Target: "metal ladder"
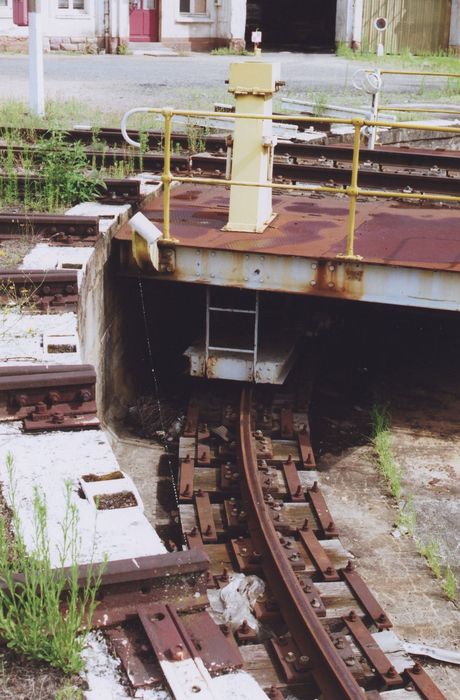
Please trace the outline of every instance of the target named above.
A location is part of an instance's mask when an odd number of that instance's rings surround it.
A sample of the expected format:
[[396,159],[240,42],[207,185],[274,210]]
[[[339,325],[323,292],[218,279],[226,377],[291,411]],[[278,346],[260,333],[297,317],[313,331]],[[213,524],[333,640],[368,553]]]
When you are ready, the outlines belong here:
[[[206,326],[205,349],[205,366],[208,367],[208,362],[213,353],[218,352],[229,354],[242,354],[252,358],[252,379],[254,379],[257,359],[258,345],[259,309],[259,292],[248,292],[254,297],[254,302],[251,308],[242,308],[218,305],[218,302],[213,303],[213,288],[208,286],[206,294]],[[236,342],[238,339],[238,318],[246,317],[250,314],[253,318],[253,334],[251,343],[251,347],[239,347],[237,343],[233,344],[217,345],[211,343],[213,327],[213,321],[217,314],[229,314],[230,327],[234,327],[236,331]],[[245,294],[242,290],[240,293]]]

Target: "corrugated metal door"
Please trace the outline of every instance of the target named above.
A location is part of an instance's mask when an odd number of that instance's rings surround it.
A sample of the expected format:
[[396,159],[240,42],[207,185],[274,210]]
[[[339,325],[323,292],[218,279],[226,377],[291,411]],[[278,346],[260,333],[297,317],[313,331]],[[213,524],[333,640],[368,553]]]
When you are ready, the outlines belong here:
[[365,0],[364,4],[362,36],[362,50],[367,51],[375,51],[378,41],[377,32],[374,27],[374,20],[379,17],[386,17],[388,21],[388,27],[384,37],[384,45],[386,53],[400,53],[408,50],[415,54],[432,53],[448,49],[451,12],[451,0]]

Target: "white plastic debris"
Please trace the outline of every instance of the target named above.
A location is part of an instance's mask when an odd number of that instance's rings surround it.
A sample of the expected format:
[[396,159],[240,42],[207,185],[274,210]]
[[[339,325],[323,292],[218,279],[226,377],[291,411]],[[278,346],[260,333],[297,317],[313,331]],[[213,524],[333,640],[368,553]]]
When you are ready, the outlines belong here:
[[252,609],[258,597],[264,593],[265,587],[265,582],[255,575],[246,576],[241,573],[231,575],[229,584],[221,589],[208,589],[208,598],[215,618],[219,618],[220,624],[227,624],[233,629],[237,629],[245,620],[252,629],[259,631],[259,623],[252,613]]

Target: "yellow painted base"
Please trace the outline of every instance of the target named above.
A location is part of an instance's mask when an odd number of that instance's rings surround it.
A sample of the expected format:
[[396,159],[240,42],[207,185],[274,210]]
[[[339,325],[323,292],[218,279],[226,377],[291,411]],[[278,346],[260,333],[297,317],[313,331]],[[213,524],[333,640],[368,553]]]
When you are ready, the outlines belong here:
[[221,229],[222,231],[235,232],[263,233],[266,229],[273,221],[276,217],[277,213],[273,211],[268,220],[256,227],[243,223],[239,224],[237,223],[229,222]]

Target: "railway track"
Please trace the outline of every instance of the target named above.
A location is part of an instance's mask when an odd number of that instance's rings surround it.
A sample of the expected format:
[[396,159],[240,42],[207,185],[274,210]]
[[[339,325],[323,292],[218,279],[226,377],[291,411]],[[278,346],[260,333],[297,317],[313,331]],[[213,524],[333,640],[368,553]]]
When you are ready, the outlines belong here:
[[[378,147],[372,151],[362,149],[360,155],[361,170],[359,176],[360,185],[368,188],[406,190],[434,194],[457,195],[459,190],[460,156],[455,151]],[[308,182],[314,184],[324,184],[349,185],[351,174],[352,146],[332,144],[310,144],[291,142],[279,142],[275,148],[275,157],[273,165],[273,179],[285,182]],[[106,129],[98,132],[98,138],[105,141],[111,150],[94,145],[94,133],[90,131],[75,131],[68,134],[69,140],[76,140],[81,135],[82,142],[88,144],[87,153],[88,163],[101,167],[116,167],[122,165],[133,172],[147,171],[159,174],[163,170],[162,132],[149,132],[145,152],[140,154],[120,145],[120,134],[115,130]],[[227,139],[219,136],[200,136],[200,153],[190,152],[190,137],[183,133],[176,133],[172,135],[173,153],[171,160],[171,168],[174,174],[185,176],[195,175],[224,178],[226,170]],[[105,180],[105,188],[101,188],[99,198],[100,202],[115,203],[122,202],[139,203],[139,184],[132,180],[112,179]],[[22,147],[14,147],[15,158],[21,159]],[[24,190],[25,178],[18,177],[19,191]],[[34,152],[27,148],[29,158]],[[132,132],[133,138],[138,138],[137,132]]]
[[[103,629],[133,688],[168,687],[177,699],[201,693],[200,697],[222,698],[214,683],[238,669],[248,670],[266,694],[254,689],[253,698],[266,697],[276,700],[291,696],[304,700],[398,700],[407,692],[413,700],[440,700],[444,697],[419,664],[400,652],[393,652],[387,638],[393,625],[351,562],[323,494],[308,431],[308,408],[290,393],[267,393],[255,396],[246,387],[240,398],[233,393],[221,397],[195,396],[189,401],[184,428],[177,446],[177,490],[181,532],[173,524],[168,554],[110,562],[104,571],[92,628]],[[90,429],[99,426],[96,409],[94,368],[86,365],[36,364],[0,367],[0,420],[22,420],[25,432]],[[64,312],[77,305],[77,270],[0,271],[0,289],[26,299],[41,312]],[[30,226],[58,245],[74,244],[95,245],[98,233],[98,218],[5,215],[0,218],[0,237],[13,238]],[[263,580],[266,588],[253,602],[251,619],[221,621],[210,603],[231,583],[234,573]],[[222,172],[224,157],[178,156],[174,167],[211,167]],[[332,161],[350,154],[340,151],[328,152]],[[81,566],[80,574],[83,585],[89,570]],[[283,163],[283,167],[301,168],[297,163]],[[428,166],[422,152],[418,165]],[[161,167],[162,155],[153,155]]]
[[[114,562],[105,576],[92,626],[104,630],[123,665],[134,689],[168,685],[174,698],[187,697],[192,687],[206,687],[209,698],[221,697],[213,688],[213,679],[239,669],[251,669],[258,658],[254,676],[270,699],[279,700],[288,696],[308,700],[380,700],[399,700],[401,692],[411,692],[413,699],[440,700],[444,697],[422,668],[405,655],[395,654],[388,642],[392,624],[347,557],[334,521],[317,481],[314,456],[304,420],[309,421],[304,409],[285,393],[254,401],[250,388],[243,389],[239,407],[237,397],[194,397],[189,403],[183,434],[178,443],[178,488],[182,529],[189,549],[151,558],[146,562]],[[231,583],[233,574],[265,580],[265,588],[253,605],[253,619],[220,621],[209,602]],[[184,663],[193,662],[192,678],[183,674]],[[177,546],[183,539],[177,534]]]

